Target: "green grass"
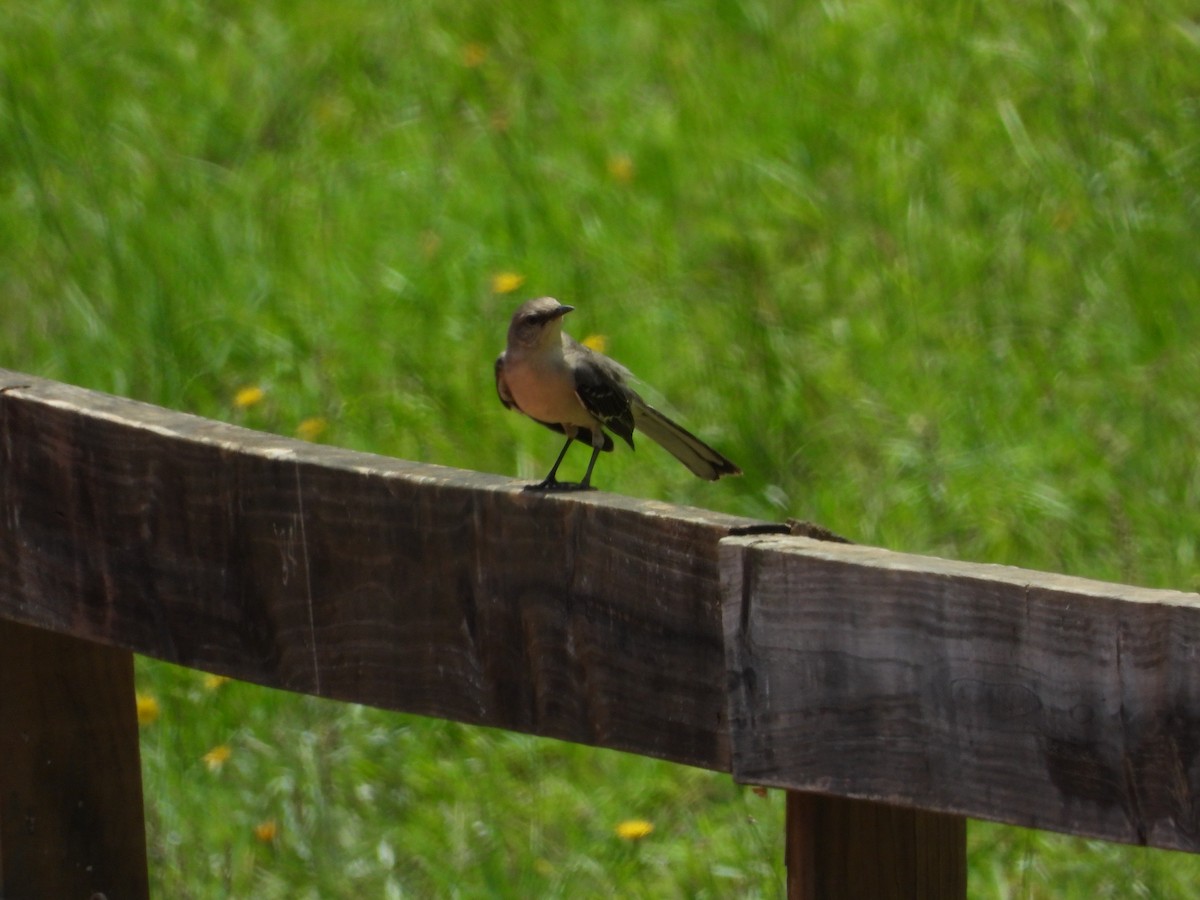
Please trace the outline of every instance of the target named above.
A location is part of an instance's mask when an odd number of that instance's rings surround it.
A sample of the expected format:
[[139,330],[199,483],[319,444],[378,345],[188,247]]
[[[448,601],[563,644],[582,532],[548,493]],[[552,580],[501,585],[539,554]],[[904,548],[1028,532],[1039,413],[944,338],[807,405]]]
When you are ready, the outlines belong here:
[[[600,487],[767,518],[808,517],[864,543],[1159,586],[1200,589],[1200,421],[1195,400],[1200,358],[1200,20],[1191,2],[791,3],[745,0],[496,5],[416,2],[7,3],[0,10],[0,365],[287,434],[309,416],[327,419],[326,442],[473,469],[540,478],[558,448],[554,436],[503,410],[493,396],[490,365],[518,300],[547,292],[579,307],[568,323],[578,337],[593,332],[747,473],[740,479],[701,484],[654,447],[613,454],[597,466]],[[161,897],[478,895],[776,896],[781,888],[781,806],[708,774],[609,753],[268,693],[239,684],[205,692],[199,676],[143,660],[138,679],[163,712],[142,734],[156,895]],[[977,823],[970,834],[973,897],[1191,897],[1196,860]],[[655,832],[634,845],[614,837],[615,824],[633,816],[653,821]],[[493,293],[491,277],[506,270],[526,277],[516,294]],[[266,400],[243,411],[231,399],[246,384],[264,388]],[[225,742],[232,756],[215,772],[200,757]],[[255,840],[255,824],[277,822],[274,841]]]
[[[772,892],[777,878],[781,799],[761,797],[711,773],[568,744],[277,694],[234,682],[210,690],[200,674],[160,664],[145,664],[141,673],[158,698],[161,715],[143,731],[152,866],[159,895],[173,897],[487,896],[712,896]],[[621,840],[615,826],[633,817],[649,820],[655,831],[637,843]],[[217,746],[229,747],[229,758],[217,768],[205,764],[203,756]],[[254,830],[267,821],[276,824],[274,841],[258,840]]]

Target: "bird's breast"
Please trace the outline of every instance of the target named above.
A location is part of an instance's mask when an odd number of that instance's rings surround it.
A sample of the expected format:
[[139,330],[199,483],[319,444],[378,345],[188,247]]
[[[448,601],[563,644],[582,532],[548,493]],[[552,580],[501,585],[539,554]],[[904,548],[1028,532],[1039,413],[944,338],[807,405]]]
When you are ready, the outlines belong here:
[[546,359],[505,359],[503,377],[515,404],[523,413],[542,422],[557,424],[572,424],[591,428],[597,424],[578,399],[573,377],[567,363],[561,357]]

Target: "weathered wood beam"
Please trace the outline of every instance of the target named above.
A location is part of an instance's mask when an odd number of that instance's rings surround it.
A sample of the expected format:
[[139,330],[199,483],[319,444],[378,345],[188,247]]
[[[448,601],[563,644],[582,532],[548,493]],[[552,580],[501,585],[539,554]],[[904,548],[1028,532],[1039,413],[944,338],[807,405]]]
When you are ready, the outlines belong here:
[[550,496],[524,493],[512,480],[306,444],[12,373],[0,372],[0,618],[280,688],[603,746],[734,773],[743,781],[1165,847],[1200,850],[1200,680],[1193,674],[1200,633],[1200,597],[762,534],[778,525],[604,494]]
[[798,538],[727,538],[721,549],[730,673],[733,772],[742,781],[876,801],[1151,846],[1200,851],[1200,595],[1132,587],[998,566],[970,564]]
[[326,447],[252,431],[74,387],[0,371],[0,617],[259,684],[394,709],[625,750],[716,770],[728,771],[727,708],[717,562],[718,539],[731,533],[774,526],[712,512],[599,493],[566,496],[526,493],[513,480]]

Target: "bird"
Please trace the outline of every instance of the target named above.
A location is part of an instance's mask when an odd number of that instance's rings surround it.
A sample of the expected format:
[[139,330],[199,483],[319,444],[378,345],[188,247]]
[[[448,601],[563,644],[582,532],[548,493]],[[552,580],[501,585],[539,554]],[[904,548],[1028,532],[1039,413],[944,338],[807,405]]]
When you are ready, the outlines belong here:
[[[546,477],[541,482],[525,486],[527,491],[592,490],[591,477],[599,453],[614,450],[613,434],[633,448],[635,430],[655,441],[700,478],[713,481],[727,475],[739,475],[742,471],[730,460],[650,405],[630,385],[633,376],[624,366],[573,339],[562,327],[562,319],[575,308],[548,296],[526,301],[514,311],[508,330],[506,347],[494,365],[497,394],[503,404],[566,436],[566,442]],[[558,481],[557,471],[573,441],[592,447],[592,454],[582,481],[576,482]]]

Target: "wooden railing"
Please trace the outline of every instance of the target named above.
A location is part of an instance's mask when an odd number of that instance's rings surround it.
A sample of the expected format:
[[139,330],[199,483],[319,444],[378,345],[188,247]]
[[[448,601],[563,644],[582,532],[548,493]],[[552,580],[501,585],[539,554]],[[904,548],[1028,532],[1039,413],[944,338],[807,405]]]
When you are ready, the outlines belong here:
[[1200,595],[1138,588],[1003,567],[946,561],[790,534],[788,526],[608,494],[530,495],[509,479],[308,444],[10,372],[0,375],[0,897],[145,897],[148,887],[132,671],[133,652],[273,687],[631,752],[709,769],[789,791],[787,853],[792,897],[965,897],[965,819],[972,817],[1159,847],[1200,851]]

